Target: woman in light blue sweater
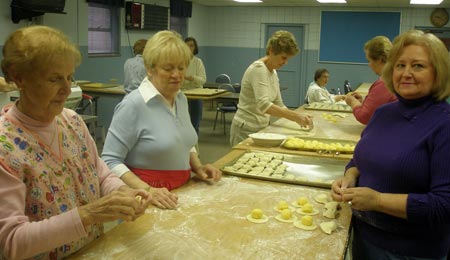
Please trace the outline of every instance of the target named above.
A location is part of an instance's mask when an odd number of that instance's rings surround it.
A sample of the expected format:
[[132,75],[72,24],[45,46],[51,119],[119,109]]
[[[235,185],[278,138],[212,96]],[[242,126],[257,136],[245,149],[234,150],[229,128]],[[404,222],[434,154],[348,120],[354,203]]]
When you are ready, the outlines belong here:
[[168,191],[183,185],[190,179],[191,171],[199,178],[217,181],[221,178],[221,171],[209,164],[203,165],[200,161],[194,146],[197,142],[197,135],[192,125],[189,117],[187,100],[185,96],[180,90],[191,57],[191,53],[188,47],[176,33],[169,31],[160,31],[148,40],[143,55],[148,75],[143,81],[137,90],[130,93],[116,107],[103,150],[102,157],[113,172],[131,187],[149,190],[152,195],[152,203],[161,208],[174,208],[177,204],[177,195]]

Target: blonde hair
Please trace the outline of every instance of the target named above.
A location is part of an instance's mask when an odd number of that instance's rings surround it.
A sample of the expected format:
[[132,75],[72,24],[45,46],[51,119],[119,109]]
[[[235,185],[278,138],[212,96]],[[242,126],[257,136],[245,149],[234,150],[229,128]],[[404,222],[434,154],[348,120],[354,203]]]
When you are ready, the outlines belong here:
[[295,38],[293,34],[287,31],[280,30],[275,32],[268,41],[266,47],[266,54],[269,54],[269,50],[273,50],[271,51],[276,55],[283,53],[284,53],[288,55],[294,55],[298,53],[299,49]]
[[53,66],[53,61],[57,60],[72,59],[76,67],[81,63],[81,55],[77,47],[59,30],[45,26],[31,26],[15,30],[7,39],[3,48],[3,58],[1,64],[1,68],[8,82],[11,80],[11,73],[24,74],[37,74]]
[[380,60],[381,62],[386,63],[389,53],[392,47],[392,44],[388,37],[382,36],[376,36],[365,43],[364,48],[364,49],[368,54],[368,55],[371,59],[376,61]]
[[147,69],[154,68],[156,64],[164,63],[168,61],[179,61],[183,63],[188,66],[191,59],[192,54],[186,43],[182,40],[181,36],[177,33],[172,31],[164,30],[166,31],[160,31],[154,35],[148,40],[144,50],[143,55],[144,63]]
[[431,90],[431,94],[435,99],[439,101],[447,99],[450,95],[450,60],[447,48],[441,40],[431,33],[425,33],[419,30],[411,30],[398,36],[394,39],[392,48],[386,64],[383,69],[382,76],[387,88],[393,93],[396,93],[393,84],[393,71],[395,63],[403,52],[404,48],[411,45],[414,45],[423,47],[429,55],[430,61],[435,71],[435,80]]

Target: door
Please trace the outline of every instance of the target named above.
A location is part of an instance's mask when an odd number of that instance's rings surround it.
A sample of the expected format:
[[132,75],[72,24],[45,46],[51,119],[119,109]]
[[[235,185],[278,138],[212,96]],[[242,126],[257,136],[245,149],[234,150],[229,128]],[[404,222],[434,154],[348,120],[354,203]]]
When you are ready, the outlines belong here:
[[303,26],[297,25],[284,25],[268,24],[266,27],[266,31],[265,42],[267,43],[268,40],[275,31],[281,30],[285,30],[291,32],[295,37],[299,46],[300,51],[300,55],[298,54],[292,57],[288,60],[288,64],[286,64],[277,71],[280,83],[280,87],[282,96],[284,103],[287,107],[296,108],[300,106],[303,102],[306,91],[301,87],[303,80],[301,80],[302,70],[302,57],[304,42],[304,30]]

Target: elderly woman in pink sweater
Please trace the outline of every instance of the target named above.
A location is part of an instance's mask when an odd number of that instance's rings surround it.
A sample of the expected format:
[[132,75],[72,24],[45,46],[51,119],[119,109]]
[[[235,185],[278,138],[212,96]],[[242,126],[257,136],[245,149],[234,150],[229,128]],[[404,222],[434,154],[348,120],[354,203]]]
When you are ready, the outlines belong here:
[[[112,173],[98,155],[95,143],[81,117],[73,111],[64,108],[65,101],[71,92],[71,83],[75,68],[81,61],[80,51],[59,31],[45,26],[31,26],[17,30],[11,34],[4,44],[1,68],[8,82],[14,82],[20,90],[20,99],[14,103],[3,107],[0,119],[0,237],[1,259],[61,259],[73,253],[101,235],[103,231],[103,222],[120,219],[130,221],[143,214],[150,200],[150,195],[147,191],[131,189]],[[143,201],[135,199],[139,195]]]

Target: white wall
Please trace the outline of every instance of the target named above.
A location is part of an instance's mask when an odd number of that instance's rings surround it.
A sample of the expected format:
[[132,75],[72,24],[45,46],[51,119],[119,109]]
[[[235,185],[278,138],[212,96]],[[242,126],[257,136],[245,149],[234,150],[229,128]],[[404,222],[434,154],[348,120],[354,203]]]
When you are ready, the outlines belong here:
[[[401,32],[414,28],[414,26],[432,26],[428,18],[433,8],[369,8],[365,9],[351,8],[330,8],[308,7],[207,7],[194,5],[194,15],[189,21],[189,34],[202,38],[201,45],[208,46],[239,47],[255,48],[265,44],[260,41],[264,38],[261,24],[267,23],[294,24],[300,24],[305,25],[306,33],[305,49],[310,50],[316,50],[319,48],[320,16],[322,10],[368,11],[401,11]],[[206,36],[203,34],[207,32]]]

